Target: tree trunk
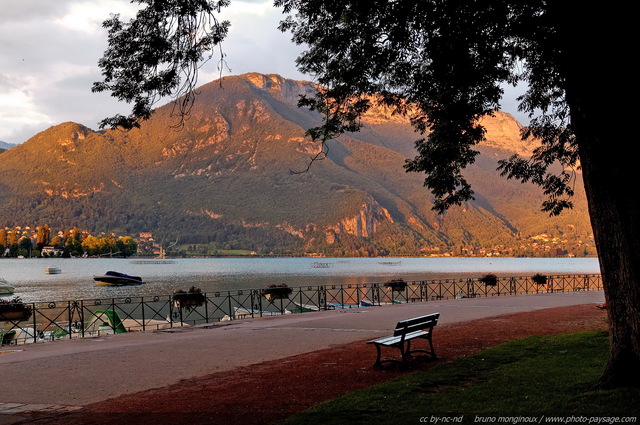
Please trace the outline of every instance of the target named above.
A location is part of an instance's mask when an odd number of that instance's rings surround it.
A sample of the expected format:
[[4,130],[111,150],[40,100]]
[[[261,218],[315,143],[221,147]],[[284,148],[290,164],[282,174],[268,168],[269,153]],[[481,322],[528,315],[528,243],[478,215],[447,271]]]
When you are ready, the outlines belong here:
[[[595,30],[608,20],[602,15],[582,17],[582,27],[578,30],[569,25],[572,34],[565,34],[568,43],[565,47],[563,60],[567,99],[578,144],[590,216],[602,275],[610,329],[610,358],[599,383],[600,387],[640,386],[640,208],[639,191],[635,185],[640,175],[637,156],[632,152],[637,142],[629,103],[620,102],[620,97],[635,85],[633,78],[626,78],[625,70],[629,68],[625,59],[614,55],[614,46],[624,41],[618,35]],[[599,14],[602,8],[591,8]]]
[[611,344],[609,361],[601,380],[603,386],[640,385],[640,259],[638,255],[640,251],[640,211],[634,188],[629,186],[635,181],[628,178],[632,164],[612,158],[612,150],[610,144],[590,133],[580,143],[584,179],[589,205],[589,210],[597,248],[604,286],[605,297],[609,318]]

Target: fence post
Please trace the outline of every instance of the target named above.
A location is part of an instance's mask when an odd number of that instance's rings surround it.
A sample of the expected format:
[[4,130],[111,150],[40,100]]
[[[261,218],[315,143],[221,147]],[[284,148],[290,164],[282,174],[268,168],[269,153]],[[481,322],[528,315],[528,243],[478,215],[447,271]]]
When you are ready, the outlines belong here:
[[326,290],[323,285],[319,285],[317,291],[318,302],[318,306],[324,310],[327,310]]
[[[112,314],[113,320],[111,324],[110,322],[110,325],[115,335],[116,331],[116,321],[115,314]],[[112,298],[111,301],[110,307],[111,311],[115,313],[115,307],[116,303],[115,302],[115,298]],[[109,316],[106,317],[109,318]]]
[[33,322],[33,333],[34,343],[38,342],[37,341],[37,328],[36,330],[37,324],[37,319],[36,314],[37,316],[37,311],[35,307],[35,302],[33,303],[31,303],[31,307]]
[[[256,289],[257,290],[252,290],[251,295],[251,307],[250,311],[252,315],[255,310],[261,311],[261,301],[262,303],[261,291]],[[236,317],[231,312],[230,311],[230,315],[232,315],[232,317]]]
[[[264,307],[263,303],[265,302],[266,298],[263,296],[262,291],[261,289],[258,293],[258,301],[259,299],[258,306],[258,311],[261,312],[262,312],[265,307]],[[254,313],[253,310],[251,313],[253,318]]]
[[85,324],[84,317],[84,302],[82,299],[80,302],[80,311],[79,316],[80,322],[81,334],[84,339],[85,336],[85,327],[84,322]]
[[72,305],[74,309],[77,308],[77,301],[68,301],[67,305],[68,311],[68,335],[70,340],[72,337],[72,321],[73,317],[72,310]]
[[145,308],[146,305],[144,300],[144,296],[143,295],[140,299],[142,311],[142,330],[145,331],[146,331]]
[[173,301],[171,296],[169,296],[169,302],[168,300],[169,308],[169,314],[170,328],[173,328],[174,311],[173,313],[174,306]]
[[299,310],[302,313],[304,310],[304,304],[305,304],[303,300],[303,292],[302,287],[299,287],[298,290],[299,308],[295,308],[294,311],[295,313],[295,310]]
[[208,324],[209,322],[210,317],[209,319],[208,308],[208,297],[207,293],[204,293],[204,295],[205,301],[204,299],[205,307],[205,320]]
[[[230,312],[230,316],[231,316],[233,309],[233,307],[231,301],[230,291],[227,291],[228,310]],[[252,313],[252,318],[253,316],[253,310]]]

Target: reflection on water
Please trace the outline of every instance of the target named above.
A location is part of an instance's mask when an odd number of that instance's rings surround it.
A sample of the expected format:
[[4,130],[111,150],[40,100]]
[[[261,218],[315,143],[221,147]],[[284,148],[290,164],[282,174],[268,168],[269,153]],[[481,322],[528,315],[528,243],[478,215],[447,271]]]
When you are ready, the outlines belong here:
[[[382,282],[390,279],[425,280],[461,276],[478,277],[486,273],[503,275],[599,273],[598,261],[594,258],[564,259],[474,258],[352,258],[348,259],[326,258],[319,259],[305,258],[216,258],[212,259],[177,259],[169,264],[139,263],[126,259],[0,259],[0,275],[16,288],[15,295],[21,296],[24,301],[44,301],[170,294],[177,290],[197,286],[206,292],[265,287],[269,284],[284,284],[295,286]],[[103,275],[108,269],[142,277],[147,284],[133,287],[98,287],[92,279],[93,275]],[[46,275],[43,269],[55,265],[63,271],[59,274]]]

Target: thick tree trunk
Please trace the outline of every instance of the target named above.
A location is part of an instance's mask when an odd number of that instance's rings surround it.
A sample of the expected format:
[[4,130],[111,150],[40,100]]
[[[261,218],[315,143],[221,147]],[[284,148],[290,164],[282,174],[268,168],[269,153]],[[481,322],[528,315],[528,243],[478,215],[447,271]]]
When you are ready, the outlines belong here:
[[[640,385],[640,210],[635,185],[638,175],[635,168],[635,180],[631,176],[634,164],[627,160],[616,159],[610,141],[596,136],[594,131],[589,130],[580,143],[584,180],[589,204],[589,208],[604,285],[606,303],[609,315],[610,335],[610,359],[601,380],[603,386]],[[587,128],[593,127],[587,124]]]
[[[621,103],[620,99],[636,84],[633,79],[627,79],[625,59],[614,56],[614,45],[623,41],[619,35],[595,31],[598,24],[606,23],[607,18],[600,15],[586,16],[578,30],[574,27],[564,40],[570,40],[564,51],[567,100],[570,106],[572,122],[577,137],[588,204],[602,274],[610,328],[610,358],[600,381],[601,387],[640,386],[640,191],[637,186],[640,175],[639,159],[634,149],[638,141],[628,103]],[[601,8],[592,8],[599,14]]]

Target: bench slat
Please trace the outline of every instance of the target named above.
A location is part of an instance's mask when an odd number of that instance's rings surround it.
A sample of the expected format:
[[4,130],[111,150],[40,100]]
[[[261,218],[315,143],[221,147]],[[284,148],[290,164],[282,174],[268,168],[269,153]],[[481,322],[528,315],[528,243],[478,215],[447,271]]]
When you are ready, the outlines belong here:
[[[436,326],[439,318],[439,312],[427,315],[401,321],[397,323],[393,335],[383,337],[368,341],[367,344],[374,344],[378,352],[378,356],[374,366],[379,366],[382,362],[380,346],[391,347],[395,347],[401,350],[402,362],[405,362],[407,357],[416,352],[421,352],[429,354],[435,358],[436,356],[433,348],[432,337],[433,327]],[[427,339],[431,350],[411,350],[411,340],[417,338]],[[395,360],[383,360],[386,361],[397,361]]]
[[438,315],[432,314],[398,322],[394,334],[396,336],[428,328],[432,328],[437,325]]
[[367,341],[367,343],[373,343],[387,346],[394,345],[404,340],[405,341],[416,338],[420,337],[424,337],[430,334],[430,331],[420,330],[406,334],[404,338],[401,336],[390,336],[379,338],[375,340]]
[[432,321],[438,322],[437,321],[439,317],[439,313],[433,313],[435,314],[431,314],[405,320],[398,322],[398,326],[407,324],[410,325],[417,323],[420,323]]

